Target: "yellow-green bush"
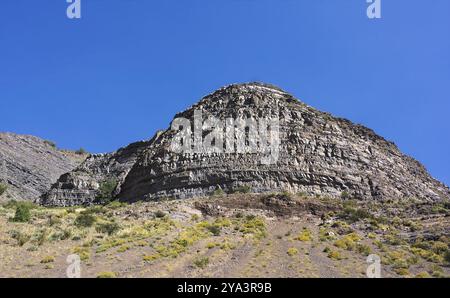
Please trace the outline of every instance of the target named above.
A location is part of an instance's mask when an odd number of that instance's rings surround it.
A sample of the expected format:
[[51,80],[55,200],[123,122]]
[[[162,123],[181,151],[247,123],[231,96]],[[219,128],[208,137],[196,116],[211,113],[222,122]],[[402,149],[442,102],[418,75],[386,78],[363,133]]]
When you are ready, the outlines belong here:
[[207,257],[200,257],[194,260],[194,265],[197,267],[202,269],[206,267],[209,263],[209,258]]
[[354,233],[349,233],[351,234],[346,235],[340,239],[334,242],[334,245],[339,248],[351,251],[352,250],[354,250],[357,246],[357,242],[361,240],[361,238],[358,234]]
[[415,255],[420,257],[428,261],[438,263],[442,263],[444,260],[444,258],[430,250],[428,250],[416,247],[412,247],[411,250],[411,252]]
[[154,254],[152,255],[146,255],[143,257],[143,261],[147,262],[151,262],[158,259],[159,257],[160,259],[160,255],[158,254]]
[[296,240],[305,242],[312,241],[312,235],[311,231],[310,231],[306,228],[304,228],[301,232],[295,239]]
[[43,258],[40,262],[40,263],[44,264],[51,263],[55,261],[55,258],[52,256],[47,256]]
[[80,260],[85,261],[89,259],[90,257],[90,248],[88,247],[76,247],[73,249],[73,253],[78,255],[80,258]]
[[425,271],[421,272],[415,275],[417,276],[414,277],[419,278],[429,278],[431,277],[429,273]]
[[97,278],[115,278],[117,277],[116,273],[112,272],[101,272],[97,274]]
[[332,250],[328,252],[328,258],[335,260],[341,260],[342,258],[342,257],[338,251],[332,251]]
[[7,189],[7,185],[6,185],[2,183],[0,183],[0,196],[4,194],[5,193]]
[[292,247],[287,250],[287,254],[290,256],[293,256],[298,254],[298,249]]
[[258,217],[251,217],[247,216],[245,219],[244,223],[242,225],[239,229],[240,232],[244,234],[249,234],[253,235],[254,238],[259,240],[260,239],[265,238],[267,234],[266,230],[266,226],[264,221],[262,218]]

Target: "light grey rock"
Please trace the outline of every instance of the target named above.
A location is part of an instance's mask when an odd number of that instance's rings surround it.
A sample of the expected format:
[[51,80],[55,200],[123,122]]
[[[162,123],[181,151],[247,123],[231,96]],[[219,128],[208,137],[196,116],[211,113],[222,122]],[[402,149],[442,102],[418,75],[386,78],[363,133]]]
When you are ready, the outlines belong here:
[[138,157],[149,144],[148,140],[131,144],[112,153],[91,155],[78,167],[73,171],[63,175],[54,183],[49,191],[41,196],[38,202],[43,205],[58,206],[89,205],[95,203],[99,188],[102,183],[112,179],[118,183],[113,195],[117,195],[126,176]]
[[7,184],[7,191],[0,197],[0,201],[4,201],[12,199],[17,200],[35,200],[50,189],[50,186],[59,178],[61,174],[71,171],[83,162],[86,156],[72,152],[59,150],[50,142],[34,136],[26,135],[20,135],[12,133],[0,133],[0,183]]

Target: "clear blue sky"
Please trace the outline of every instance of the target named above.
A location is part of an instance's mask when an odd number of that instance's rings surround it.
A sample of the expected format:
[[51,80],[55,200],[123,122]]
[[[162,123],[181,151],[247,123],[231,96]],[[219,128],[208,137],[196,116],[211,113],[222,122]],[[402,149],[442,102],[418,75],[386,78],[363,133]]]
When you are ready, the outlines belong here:
[[450,16],[450,0],[382,0],[382,20],[369,20],[365,14],[367,3],[363,0],[82,0],[82,20],[69,20],[65,13],[67,5],[65,0],[0,0],[0,130],[31,134],[55,141],[62,148],[85,148],[92,152],[108,152],[136,140],[150,138],[157,129],[166,128],[176,112],[183,110],[213,90],[233,82],[263,81],[278,85],[310,105],[367,126],[398,145],[401,150],[424,163],[434,176],[450,185]]

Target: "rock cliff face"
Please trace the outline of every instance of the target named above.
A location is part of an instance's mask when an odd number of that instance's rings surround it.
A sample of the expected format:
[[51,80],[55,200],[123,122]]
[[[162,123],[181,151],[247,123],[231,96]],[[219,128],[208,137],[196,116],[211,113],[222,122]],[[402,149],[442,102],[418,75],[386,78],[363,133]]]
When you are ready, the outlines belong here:
[[[372,130],[317,110],[302,103],[286,92],[270,85],[253,83],[227,86],[203,98],[199,103],[174,117],[182,117],[194,121],[195,111],[201,111],[204,120],[212,116],[223,121],[228,118],[239,119],[279,119],[279,143],[276,162],[271,163],[263,162],[268,153],[260,151],[246,153],[238,152],[216,153],[201,151],[190,153],[177,153],[172,150],[173,141],[178,132],[174,129],[169,129],[158,134],[151,141],[130,145],[134,149],[122,149],[115,153],[102,156],[92,156],[74,172],[63,176],[43,198],[42,203],[52,205],[70,205],[93,202],[101,182],[110,177],[117,179],[118,186],[114,192],[114,198],[126,201],[153,200],[170,197],[179,199],[210,194],[218,188],[228,193],[242,186],[250,187],[253,192],[287,191],[338,197],[343,195],[361,199],[415,198],[426,201],[436,201],[450,198],[450,189],[432,178],[420,163],[402,154],[394,144],[375,134]],[[236,134],[234,138],[235,145],[242,140],[250,142],[249,131],[245,130],[243,134]],[[212,130],[210,126],[202,132],[204,141]]]
[[56,149],[52,143],[33,136],[8,133],[0,133],[0,183],[7,185],[7,190],[0,198],[1,201],[12,199],[19,200],[34,200],[49,190],[51,185],[59,178],[61,174],[71,171],[83,161],[86,156],[85,155]]
[[112,195],[117,195],[126,176],[138,157],[147,146],[149,146],[149,142],[142,141],[131,144],[113,153],[105,154],[98,154],[89,156],[84,163],[71,172],[61,176],[48,192],[43,195],[37,202],[43,205],[62,206],[85,205],[95,203],[102,183],[112,181],[116,185]]

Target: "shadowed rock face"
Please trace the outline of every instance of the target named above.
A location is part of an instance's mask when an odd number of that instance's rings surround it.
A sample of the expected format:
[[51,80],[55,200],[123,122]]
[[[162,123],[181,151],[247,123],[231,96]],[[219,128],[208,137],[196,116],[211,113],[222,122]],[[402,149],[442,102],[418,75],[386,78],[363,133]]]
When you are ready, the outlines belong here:
[[115,195],[121,190],[121,185],[132,166],[136,161],[137,158],[150,143],[143,141],[130,144],[126,148],[122,148],[115,152],[107,154],[98,154],[89,156],[84,163],[71,172],[62,175],[46,194],[43,195],[37,202],[43,205],[56,206],[88,205],[96,202],[96,198],[101,184],[107,181],[114,181],[117,185],[113,195]]
[[49,142],[34,136],[13,134],[14,133],[0,133],[0,182],[7,185],[7,192],[0,197],[0,201],[12,199],[19,200],[34,200],[49,190],[51,185],[56,181],[61,174],[71,171],[83,161],[86,156],[81,154],[76,154],[72,152],[58,150]]
[[100,182],[110,176],[118,179],[118,187],[114,193],[115,197],[124,201],[154,200],[166,197],[183,198],[207,195],[219,188],[225,191],[232,191],[240,186],[250,186],[253,192],[289,191],[338,197],[344,192],[355,198],[368,199],[413,198],[432,201],[450,198],[450,189],[432,178],[420,163],[402,154],[394,144],[383,139],[371,130],[344,119],[336,118],[327,113],[321,112],[302,103],[284,91],[269,85],[253,83],[228,86],[208,95],[191,108],[175,116],[193,120],[194,110],[200,110],[204,120],[211,116],[223,120],[229,118],[279,118],[279,155],[276,163],[266,164],[261,162],[265,154],[260,152],[250,153],[200,153],[188,154],[176,153],[170,148],[177,131],[169,129],[157,134],[152,140],[132,145],[133,150],[123,149],[111,154],[91,157],[74,172],[60,178],[42,202],[51,205],[70,205],[92,202]]

